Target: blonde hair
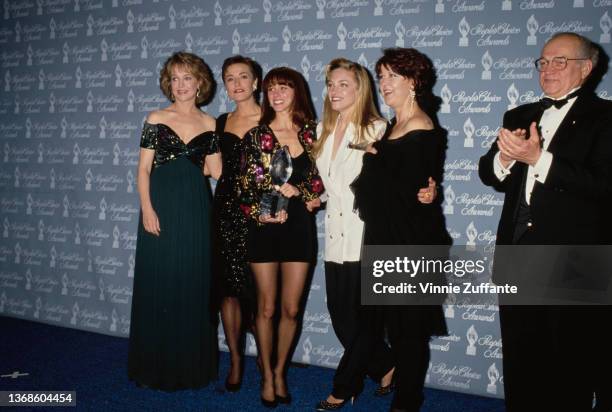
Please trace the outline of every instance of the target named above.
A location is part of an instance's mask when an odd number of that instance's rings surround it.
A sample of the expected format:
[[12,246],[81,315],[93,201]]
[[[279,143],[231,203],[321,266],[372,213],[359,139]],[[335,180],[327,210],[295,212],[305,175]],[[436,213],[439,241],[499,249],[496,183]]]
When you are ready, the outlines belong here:
[[[337,69],[345,69],[353,74],[357,84],[357,96],[349,123],[352,123],[356,129],[356,135],[355,139],[352,143],[360,144],[367,141],[367,136],[373,136],[374,130],[374,122],[382,119],[374,103],[374,96],[372,92],[372,83],[369,75],[366,69],[359,64],[344,58],[336,58],[329,63],[326,69],[326,85],[329,80],[332,72]],[[313,153],[315,157],[319,156],[326,141],[335,128],[339,113],[332,109],[329,97],[324,99],[322,126],[322,132],[313,146]]]

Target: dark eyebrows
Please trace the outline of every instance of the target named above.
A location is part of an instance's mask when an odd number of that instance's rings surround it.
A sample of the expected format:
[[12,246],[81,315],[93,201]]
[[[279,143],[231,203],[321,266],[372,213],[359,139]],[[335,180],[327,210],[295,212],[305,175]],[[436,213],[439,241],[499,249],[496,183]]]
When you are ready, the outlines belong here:
[[[240,72],[235,75],[240,76],[246,74],[250,75],[251,73],[250,71],[247,70]],[[224,77],[225,78],[230,77],[228,76],[233,76],[233,74],[226,73]]]

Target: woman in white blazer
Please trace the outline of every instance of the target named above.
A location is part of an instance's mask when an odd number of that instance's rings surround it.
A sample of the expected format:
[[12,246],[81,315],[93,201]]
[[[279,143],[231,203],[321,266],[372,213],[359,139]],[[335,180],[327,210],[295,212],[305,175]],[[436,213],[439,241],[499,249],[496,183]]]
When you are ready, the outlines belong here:
[[[353,210],[354,196],[349,186],[361,171],[364,150],[383,135],[388,123],[379,115],[374,102],[373,89],[369,74],[361,65],[343,58],[338,58],[330,61],[326,71],[327,97],[324,102],[323,119],[317,126],[317,140],[313,152],[316,158],[316,163],[326,191],[321,200],[326,202],[325,217],[325,255],[324,260],[326,284],[327,304],[335,332],[346,352],[358,329],[360,305],[360,259],[364,224]],[[327,399],[318,403],[316,410],[337,410],[361,391],[363,384],[358,374],[353,373],[353,367],[343,357],[337,368],[332,392]],[[368,375],[381,383],[375,395],[384,395],[392,391],[393,358],[389,348],[381,335],[377,348],[369,359]],[[431,183],[429,188],[422,189],[418,199],[430,203],[436,192]]]

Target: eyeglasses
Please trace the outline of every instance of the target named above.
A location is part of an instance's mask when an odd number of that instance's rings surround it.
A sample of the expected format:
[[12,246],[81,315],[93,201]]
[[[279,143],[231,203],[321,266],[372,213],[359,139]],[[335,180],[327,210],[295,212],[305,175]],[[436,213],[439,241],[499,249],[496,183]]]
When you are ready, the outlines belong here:
[[534,63],[537,71],[542,72],[550,69],[551,68],[559,71],[565,69],[568,61],[581,60],[590,60],[587,58],[577,58],[555,57],[550,61],[544,57],[537,59]]

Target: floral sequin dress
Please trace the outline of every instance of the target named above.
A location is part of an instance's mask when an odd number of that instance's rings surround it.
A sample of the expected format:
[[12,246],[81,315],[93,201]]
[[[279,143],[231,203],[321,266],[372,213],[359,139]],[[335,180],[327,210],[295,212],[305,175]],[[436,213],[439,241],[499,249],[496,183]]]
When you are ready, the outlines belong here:
[[242,150],[242,141],[240,137],[224,130],[228,114],[223,114],[217,119],[216,132],[219,136],[223,165],[223,172],[216,185],[213,204],[213,275],[216,283],[215,292],[217,299],[230,296],[243,298],[249,296],[249,289],[252,284],[250,272],[246,259],[247,225],[247,219],[240,209],[239,194],[240,161]]
[[128,365],[129,379],[151,388],[171,391],[205,386],[217,376],[217,332],[214,314],[210,310],[211,271],[210,266],[210,230],[211,192],[202,170],[205,155],[218,152],[218,136],[212,132],[202,133],[185,144],[168,125],[145,123],[140,144],[142,148],[155,150],[153,166],[150,176],[150,199],[159,220],[161,231],[158,237],[143,230],[142,215],[139,220],[132,305]]
[[317,235],[314,214],[306,209],[305,202],[319,197],[323,191],[323,185],[312,155],[312,145],[316,137],[316,123],[308,122],[298,133],[298,139],[304,150],[301,154],[292,159],[292,174],[288,182],[298,188],[300,195],[290,198],[287,210],[288,217],[286,222],[282,224],[271,223],[263,224],[258,222],[260,201],[263,194],[272,190],[271,178],[269,168],[273,153],[281,147],[272,130],[268,125],[262,125],[251,130],[244,138],[244,155],[242,161],[241,192],[241,207],[245,215],[249,217],[249,230],[247,246],[247,261],[252,262],[314,262],[316,258]]

